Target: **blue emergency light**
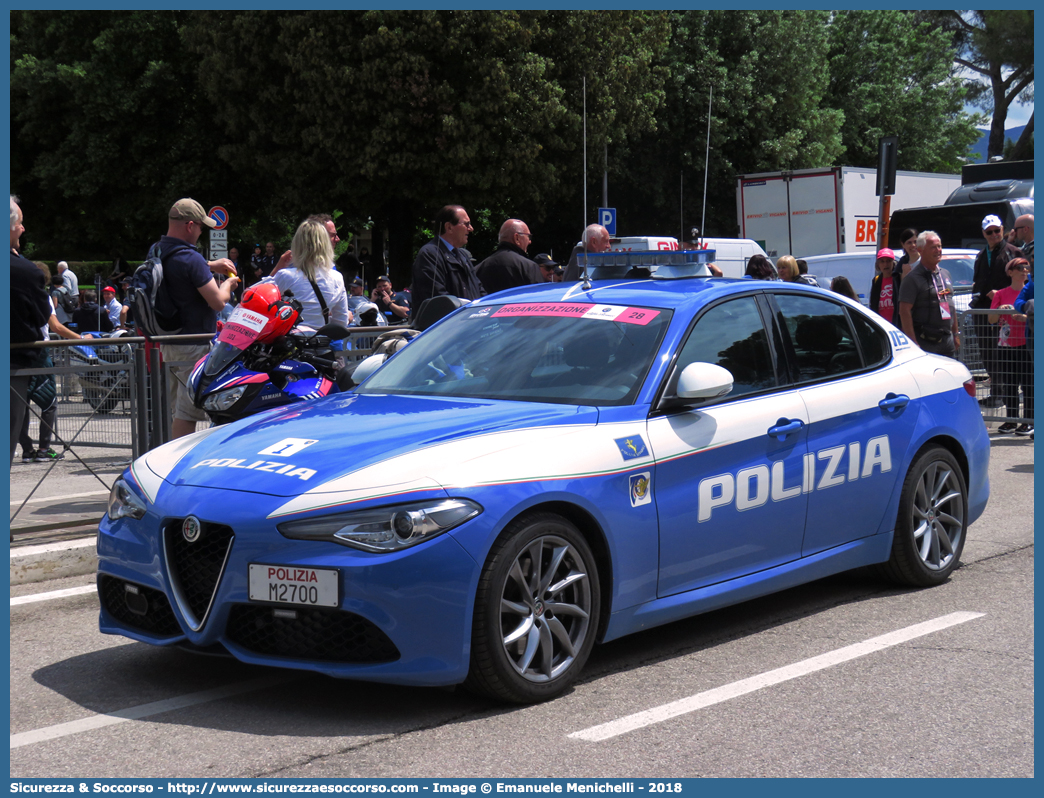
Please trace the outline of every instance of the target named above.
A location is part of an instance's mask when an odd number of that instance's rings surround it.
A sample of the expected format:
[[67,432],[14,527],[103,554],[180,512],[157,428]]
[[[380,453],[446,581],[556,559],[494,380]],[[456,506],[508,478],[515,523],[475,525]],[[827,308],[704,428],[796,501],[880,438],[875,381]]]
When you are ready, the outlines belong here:
[[639,278],[668,279],[703,276],[712,276],[707,264],[714,261],[716,251],[712,249],[697,250],[617,251],[582,254],[578,255],[578,262],[582,273],[586,259],[588,273],[591,280],[619,279],[628,277]]

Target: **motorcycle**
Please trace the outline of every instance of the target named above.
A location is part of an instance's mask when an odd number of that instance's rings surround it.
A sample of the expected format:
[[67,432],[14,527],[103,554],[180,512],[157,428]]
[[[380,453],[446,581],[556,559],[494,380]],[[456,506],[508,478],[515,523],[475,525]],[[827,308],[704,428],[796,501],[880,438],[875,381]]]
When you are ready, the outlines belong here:
[[227,423],[266,409],[321,397],[351,388],[348,377],[332,349],[334,342],[345,338],[351,333],[343,326],[332,322],[317,330],[297,324],[302,307],[290,292],[282,296],[273,284],[261,284],[247,289],[241,303],[223,325],[209,353],[197,363],[190,375],[189,386],[195,405],[205,410],[215,424]]
[[104,370],[81,370],[77,374],[85,399],[97,413],[109,414],[122,402],[130,400],[129,370],[133,360],[133,350],[129,345],[112,343],[127,333],[124,329],[109,333],[92,333],[90,338],[84,336],[83,341],[92,343],[80,343],[67,349],[70,365],[80,368],[103,366],[123,366],[122,370],[114,367]]

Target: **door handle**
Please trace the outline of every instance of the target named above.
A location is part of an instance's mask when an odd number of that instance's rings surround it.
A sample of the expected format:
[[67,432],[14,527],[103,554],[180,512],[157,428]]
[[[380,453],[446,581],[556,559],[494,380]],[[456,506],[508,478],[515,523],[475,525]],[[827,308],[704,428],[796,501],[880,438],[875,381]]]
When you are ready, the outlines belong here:
[[906,406],[910,401],[910,396],[899,394],[889,392],[885,398],[879,402],[879,407],[887,411],[896,411]]
[[804,422],[798,419],[792,420],[782,418],[778,420],[776,425],[768,429],[768,434],[776,437],[782,442],[787,436],[803,428]]

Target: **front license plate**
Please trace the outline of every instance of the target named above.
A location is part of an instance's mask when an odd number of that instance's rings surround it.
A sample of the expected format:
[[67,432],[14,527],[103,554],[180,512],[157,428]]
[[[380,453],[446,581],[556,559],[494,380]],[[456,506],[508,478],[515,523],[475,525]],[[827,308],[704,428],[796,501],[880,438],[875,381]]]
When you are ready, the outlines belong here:
[[312,606],[339,607],[338,584],[338,571],[330,569],[307,568],[285,565],[257,564],[252,562],[249,566],[249,599],[256,601]]

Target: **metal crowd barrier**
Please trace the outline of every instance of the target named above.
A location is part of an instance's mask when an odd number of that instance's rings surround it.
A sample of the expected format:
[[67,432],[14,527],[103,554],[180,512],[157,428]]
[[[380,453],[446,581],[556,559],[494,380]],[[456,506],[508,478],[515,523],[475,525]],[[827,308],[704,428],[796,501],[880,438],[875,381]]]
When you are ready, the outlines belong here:
[[[1032,324],[1025,325],[1025,343],[1020,346],[1005,346],[1000,343],[1005,323],[1025,321],[1025,316],[1010,310],[969,309],[960,313],[958,319],[962,342],[957,357],[971,371],[976,382],[976,393],[986,421],[1034,425],[1034,358]],[[990,324],[990,315],[997,320]]]
[[[48,349],[54,367],[11,370],[11,376],[53,374],[56,381],[57,409],[52,448],[66,452],[79,448],[114,450],[114,457],[125,459],[134,458],[170,440],[171,412],[168,397],[169,368],[187,363],[161,363],[159,344],[195,344],[209,342],[211,335],[168,336],[148,341],[142,337],[93,338],[88,341],[63,340],[11,345],[12,350]],[[352,328],[344,360],[349,363],[359,362],[371,353],[373,340],[388,327]],[[39,438],[39,409],[31,401],[26,412],[30,417],[29,433],[35,443]],[[93,350],[92,356],[85,347]]]

